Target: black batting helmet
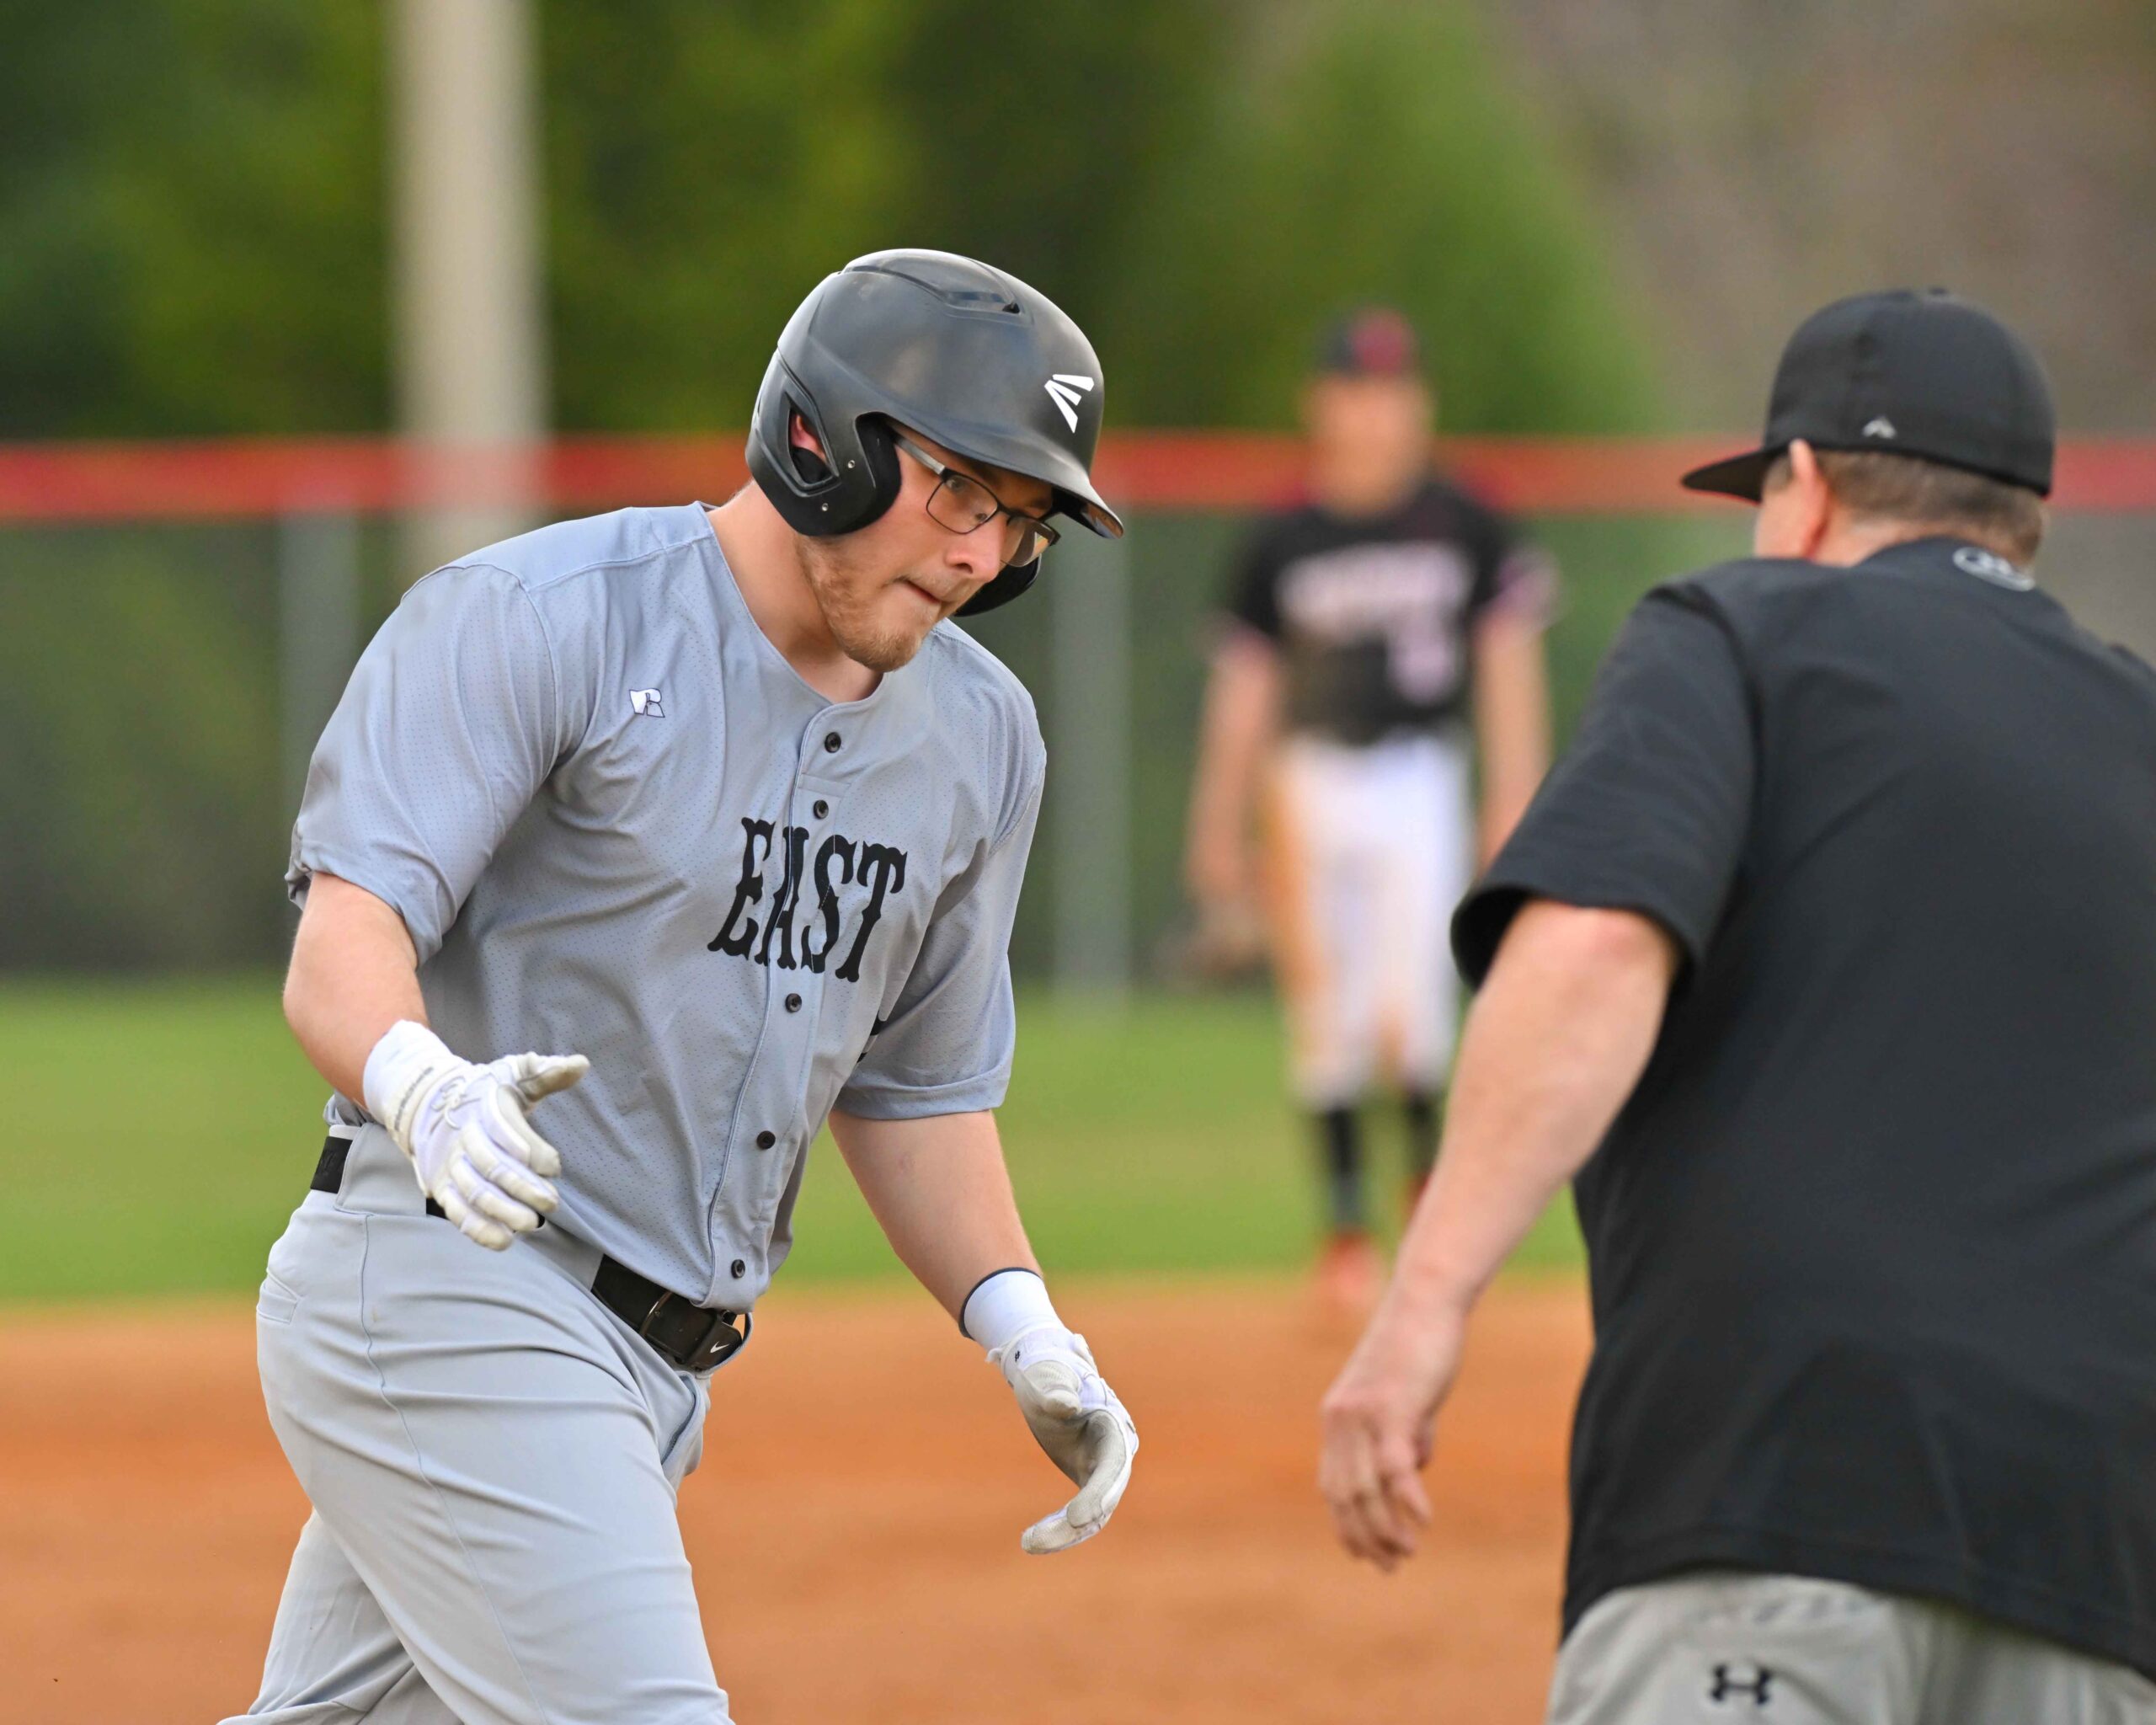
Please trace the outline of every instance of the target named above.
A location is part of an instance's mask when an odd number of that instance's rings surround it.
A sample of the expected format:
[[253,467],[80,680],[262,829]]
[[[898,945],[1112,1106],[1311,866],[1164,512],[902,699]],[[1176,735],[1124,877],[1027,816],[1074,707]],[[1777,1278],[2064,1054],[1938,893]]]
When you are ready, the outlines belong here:
[[[1102,419],[1101,366],[1078,326],[1051,301],[1015,278],[970,259],[927,249],[872,253],[824,279],[787,322],[759,391],[746,448],[750,473],[788,525],[803,534],[825,537],[867,527],[889,510],[900,489],[899,457],[887,421],[898,423],[963,456],[1050,484],[1055,509],[1106,537],[1121,537],[1123,525],[1095,490],[1089,474]],[[960,610],[975,615],[1018,597],[1038,576],[1039,561],[1006,567]],[[830,458],[826,467],[791,445],[792,414],[799,414]]]

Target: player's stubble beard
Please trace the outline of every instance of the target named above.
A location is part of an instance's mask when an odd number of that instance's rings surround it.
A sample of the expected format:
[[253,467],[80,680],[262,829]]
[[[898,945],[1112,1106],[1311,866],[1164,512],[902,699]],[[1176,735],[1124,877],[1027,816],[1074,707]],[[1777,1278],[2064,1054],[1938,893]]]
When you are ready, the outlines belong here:
[[802,539],[798,543],[801,569],[835,642],[848,658],[879,675],[896,671],[914,659],[938,617],[927,616],[916,627],[893,626],[878,619],[876,599],[905,574],[880,575],[839,542]]

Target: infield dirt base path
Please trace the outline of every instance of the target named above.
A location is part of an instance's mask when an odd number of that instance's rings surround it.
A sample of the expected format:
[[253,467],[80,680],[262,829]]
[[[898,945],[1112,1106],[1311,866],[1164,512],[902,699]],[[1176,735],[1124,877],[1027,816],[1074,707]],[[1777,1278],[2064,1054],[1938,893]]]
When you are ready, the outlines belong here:
[[[1461,1725],[1538,1720],[1556,1634],[1566,1419],[1587,1347],[1584,1293],[1572,1280],[1505,1284],[1485,1304],[1431,1475],[1438,1519],[1425,1555],[1388,1579],[1344,1559],[1314,1492],[1315,1403],[1352,1336],[1315,1321],[1296,1288],[1267,1284],[1060,1288],[1063,1311],[1083,1327],[1139,1423],[1145,1444],[1129,1497],[1103,1537],[1051,1560],[1022,1557],[1017,1535],[1069,1490],[1032,1443],[1001,1382],[919,1292],[779,1294],[766,1302],[755,1343],[718,1377],[703,1465],[682,1491],[681,1512],[717,1670],[748,1725],[1068,1725],[1428,1721]],[[267,1426],[253,1371],[252,1311],[226,1306],[0,1316],[0,1719],[7,1725],[199,1725],[251,1701],[287,1557],[307,1509]]]

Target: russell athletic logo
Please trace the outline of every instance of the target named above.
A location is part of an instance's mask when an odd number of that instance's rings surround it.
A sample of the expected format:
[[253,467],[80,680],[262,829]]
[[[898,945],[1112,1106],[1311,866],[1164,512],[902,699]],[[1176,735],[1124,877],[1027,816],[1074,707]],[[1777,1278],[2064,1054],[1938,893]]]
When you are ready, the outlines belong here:
[[632,715],[656,718],[664,717],[661,690],[655,688],[629,691]]
[[1059,409],[1070,430],[1075,432],[1078,428],[1077,408],[1081,401],[1081,392],[1091,392],[1097,382],[1092,377],[1071,374],[1054,374],[1043,387]]

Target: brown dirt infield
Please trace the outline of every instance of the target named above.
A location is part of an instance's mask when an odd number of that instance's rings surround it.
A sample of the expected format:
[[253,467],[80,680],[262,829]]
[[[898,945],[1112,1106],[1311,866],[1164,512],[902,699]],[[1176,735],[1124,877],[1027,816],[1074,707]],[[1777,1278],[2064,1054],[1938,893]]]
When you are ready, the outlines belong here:
[[[767,1302],[756,1343],[718,1378],[704,1463],[682,1492],[681,1513],[718,1672],[750,1725],[1105,1722],[1520,1722],[1538,1718],[1555,1636],[1566,1416],[1587,1346],[1583,1293],[1562,1279],[1502,1285],[1485,1306],[1432,1472],[1439,1520],[1426,1553],[1390,1578],[1350,1564],[1333,1545],[1313,1486],[1315,1402],[1350,1337],[1314,1322],[1295,1288],[1258,1283],[1065,1288],[1062,1307],[1088,1331],[1145,1439],[1130,1496],[1103,1538],[1053,1560],[1022,1557],[1017,1531],[1056,1503],[1061,1481],[1025,1434],[1001,1384],[920,1294],[781,1293]],[[251,1700],[286,1560],[306,1508],[269,1430],[254,1378],[251,1311],[225,1306],[6,1316],[0,1322],[0,1720],[9,1725],[147,1725],[214,1720]]]

